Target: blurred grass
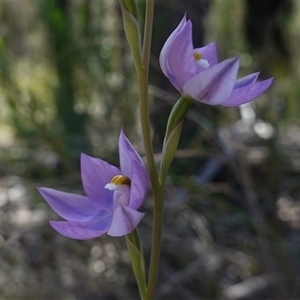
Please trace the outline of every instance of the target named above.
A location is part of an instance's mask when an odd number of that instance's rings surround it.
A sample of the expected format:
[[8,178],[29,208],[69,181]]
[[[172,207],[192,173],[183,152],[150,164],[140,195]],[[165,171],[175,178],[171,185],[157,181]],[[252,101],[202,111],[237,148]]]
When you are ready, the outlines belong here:
[[[118,165],[117,140],[121,125],[138,150],[142,153],[137,113],[136,83],[132,61],[122,30],[122,20],[115,1],[46,1],[42,2],[0,2],[0,9],[0,224],[0,294],[2,299],[138,299],[137,292],[123,239],[102,238],[82,242],[64,238],[50,228],[47,220],[57,218],[36,191],[36,186],[46,186],[82,194],[79,169],[79,153],[84,152]],[[239,54],[241,58],[240,76],[261,70],[261,79],[274,75],[276,79],[271,89],[253,103],[241,108],[209,107],[196,103],[188,115],[180,150],[172,167],[167,185],[162,257],[157,299],[296,299],[299,294],[300,224],[300,164],[299,83],[299,2],[292,2],[293,8],[290,13],[282,9],[276,17],[289,54],[282,55],[270,35],[266,34],[263,48],[253,48],[245,36],[246,5],[244,1],[211,1],[203,21],[206,42],[217,41],[220,59]],[[147,259],[149,258],[152,203],[149,196],[142,209],[147,213],[140,226]],[[155,85],[150,92],[162,102],[172,103],[177,96],[176,91],[162,91]],[[164,123],[168,114],[157,106],[152,109],[153,121]],[[199,12],[193,11],[193,21],[198,22]],[[157,68],[157,57],[152,58],[152,66]]]

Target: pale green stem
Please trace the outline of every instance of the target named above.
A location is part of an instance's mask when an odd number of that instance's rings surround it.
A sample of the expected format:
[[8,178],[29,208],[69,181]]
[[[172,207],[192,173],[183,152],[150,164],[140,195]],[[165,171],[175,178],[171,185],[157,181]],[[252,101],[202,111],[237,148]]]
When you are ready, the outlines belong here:
[[163,194],[164,186],[159,186],[161,187],[154,192],[154,205],[153,226],[152,241],[151,254],[149,272],[148,276],[148,280],[147,299],[150,300],[154,299],[156,289],[160,258],[161,244],[162,231],[163,217]]
[[148,79],[152,31],[154,8],[154,0],[147,0],[146,5],[145,23],[144,32],[144,37],[142,53],[143,68],[137,70],[139,89],[140,111],[140,115],[142,132],[146,159],[153,192],[154,204],[153,226],[152,245],[149,272],[148,281],[147,299],[154,299],[156,287],[159,264],[161,241],[162,228],[163,206],[163,187],[159,182],[153,154],[152,140],[150,126],[149,104],[148,97]]
[[154,295],[156,287],[157,277],[159,264],[161,237],[162,227],[163,205],[163,186],[159,184],[159,182],[154,159],[153,154],[151,133],[150,130],[149,109],[148,102],[148,83],[146,78],[145,69],[138,71],[139,90],[140,98],[140,115],[144,146],[146,159],[151,183],[153,192],[154,204],[153,227],[152,244],[149,273],[148,280],[148,299],[154,299]]
[[139,85],[139,95],[140,111],[141,125],[146,159],[149,172],[150,179],[154,194],[159,188],[158,174],[157,173],[153,153],[152,140],[150,126],[149,102],[148,97],[148,77],[149,69],[150,53],[152,33],[152,29],[154,8],[154,0],[146,0],[146,12],[145,23],[144,36],[142,60],[143,62],[143,68],[137,70],[138,81]]

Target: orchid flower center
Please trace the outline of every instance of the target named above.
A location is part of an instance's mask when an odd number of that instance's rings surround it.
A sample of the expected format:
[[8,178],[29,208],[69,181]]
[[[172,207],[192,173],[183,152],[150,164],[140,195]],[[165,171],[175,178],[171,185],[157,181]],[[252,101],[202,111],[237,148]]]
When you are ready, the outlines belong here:
[[129,204],[130,196],[130,190],[131,180],[127,176],[121,175],[115,175],[111,180],[111,182],[105,185],[105,188],[109,190],[114,191],[113,200],[113,208],[115,209],[119,206],[126,206]]
[[203,68],[205,68],[205,69],[209,67],[210,65],[207,60],[203,59],[203,57],[200,53],[195,51],[194,54],[194,59],[195,59],[197,64]]
[[127,176],[121,175],[117,175],[113,177],[111,181],[111,183],[116,185],[125,184],[130,186],[131,182],[131,181]]

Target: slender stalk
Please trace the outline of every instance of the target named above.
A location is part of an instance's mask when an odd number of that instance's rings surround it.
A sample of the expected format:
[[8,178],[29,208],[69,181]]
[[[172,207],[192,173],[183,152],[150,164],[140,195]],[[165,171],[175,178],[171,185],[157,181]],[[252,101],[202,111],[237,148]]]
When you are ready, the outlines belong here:
[[152,243],[150,266],[148,280],[148,290],[147,299],[153,299],[156,287],[157,278],[158,272],[159,262],[161,243],[162,221],[163,213],[163,186],[159,184],[159,182],[154,160],[150,127],[149,109],[148,98],[148,81],[146,78],[145,69],[138,72],[139,89],[140,99],[140,115],[144,146],[146,159],[151,183],[153,192],[154,204],[153,226]]
[[149,172],[150,179],[153,190],[155,190],[159,185],[157,172],[155,166],[155,162],[154,160],[150,125],[149,102],[148,97],[148,78],[149,70],[150,52],[152,36],[152,29],[154,9],[154,0],[147,0],[146,3],[146,12],[145,17],[144,38],[143,43],[142,56],[143,68],[137,69],[137,73],[139,86],[139,97],[141,125],[144,145],[146,159]]
[[161,244],[162,231],[163,217],[163,193],[164,187],[161,185],[154,195],[154,207],[153,224],[152,243],[151,254],[150,265],[149,269],[148,280],[147,299],[150,300],[154,299],[156,289],[160,258]]
[[159,182],[154,160],[152,142],[150,126],[149,103],[148,98],[148,77],[149,69],[150,53],[152,33],[152,29],[154,8],[154,0],[146,0],[146,11],[145,24],[144,35],[142,59],[143,63],[143,68],[137,69],[137,74],[139,86],[139,97],[141,125],[146,159],[149,172],[150,180],[154,191],[159,188]]
[[147,299],[154,299],[158,273],[160,253],[162,228],[163,208],[163,187],[159,182],[153,154],[152,140],[151,136],[150,123],[148,93],[148,79],[150,56],[152,34],[152,30],[154,10],[154,0],[146,0],[146,8],[143,47],[142,52],[142,56],[143,68],[137,70],[138,81],[139,85],[140,114],[142,133],[146,159],[151,183],[153,192],[154,204],[153,226],[152,243],[151,255],[148,282]]

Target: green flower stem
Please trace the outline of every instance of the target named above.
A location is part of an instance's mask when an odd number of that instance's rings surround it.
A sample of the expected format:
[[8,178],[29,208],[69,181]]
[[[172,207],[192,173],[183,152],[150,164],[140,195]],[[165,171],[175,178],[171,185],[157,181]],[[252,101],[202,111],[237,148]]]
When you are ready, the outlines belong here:
[[154,207],[153,224],[152,243],[150,263],[148,278],[147,300],[150,300],[154,299],[156,288],[158,274],[159,268],[160,257],[161,245],[162,230],[163,218],[163,194],[164,186],[160,186],[160,188],[154,191]]
[[153,190],[157,190],[159,187],[159,183],[153,153],[152,140],[150,126],[149,102],[148,99],[148,78],[149,70],[150,52],[152,35],[152,31],[154,8],[154,0],[147,0],[146,3],[146,13],[145,20],[144,37],[142,53],[143,68],[137,70],[139,89],[140,113],[141,123],[144,145],[147,164],[149,171],[150,178]]
[[146,159],[153,192],[154,204],[153,226],[152,245],[150,263],[148,280],[147,299],[150,300],[154,298],[156,287],[159,264],[161,243],[163,212],[163,193],[164,187],[159,182],[153,154],[152,140],[150,126],[149,104],[148,97],[148,79],[152,31],[154,8],[154,0],[148,0],[146,3],[146,8],[143,47],[142,52],[143,69],[137,69],[139,88],[140,112],[141,125]]
[[148,96],[148,79],[145,68],[138,72],[140,107],[140,117],[145,153],[148,169],[153,192],[154,204],[153,226],[152,243],[150,266],[148,280],[148,290],[147,299],[154,299],[154,295],[156,287],[160,253],[161,243],[162,222],[163,212],[163,192],[164,186],[159,183],[153,154],[152,141],[150,127]]
[[153,190],[159,189],[159,183],[153,153],[152,140],[150,126],[149,102],[148,99],[148,78],[149,70],[150,52],[152,35],[152,31],[154,8],[154,0],[147,0],[146,3],[146,13],[145,18],[144,37],[142,53],[142,58],[143,68],[137,68],[137,72],[139,91],[139,107],[143,140],[146,158],[150,179],[152,186]]
[[[152,245],[147,289],[144,288],[143,280],[141,280],[141,276],[137,274],[140,272],[136,267],[136,276],[142,299],[145,299],[145,292],[146,294],[146,299],[150,300],[154,299],[158,274],[161,243],[163,212],[163,194],[164,186],[160,184],[154,159],[151,133],[150,126],[149,103],[148,96],[148,80],[150,56],[154,9],[154,0],[147,0],[146,3],[144,34],[143,44],[141,58],[139,55],[139,48],[136,40],[137,32],[137,24],[130,14],[126,11],[122,10],[125,25],[125,29],[129,43],[133,53],[135,65],[137,73],[139,92],[139,107],[142,133],[146,159],[150,179],[153,192],[154,205],[153,224]],[[120,1],[121,5],[128,4],[126,1]]]

